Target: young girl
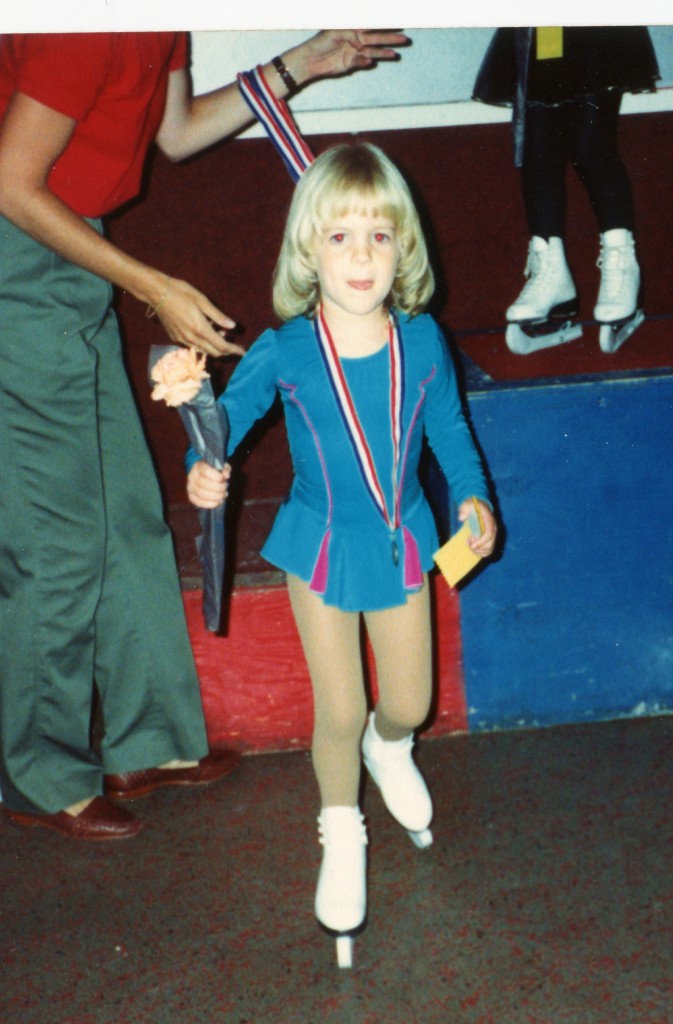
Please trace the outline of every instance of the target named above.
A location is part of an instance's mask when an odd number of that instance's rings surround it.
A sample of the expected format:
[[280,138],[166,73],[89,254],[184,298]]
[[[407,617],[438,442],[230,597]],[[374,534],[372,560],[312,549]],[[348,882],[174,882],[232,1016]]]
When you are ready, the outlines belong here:
[[[312,680],[315,717],[312,754],[321,800],[319,823],[323,857],[314,905],[319,922],[336,934],[340,965],[350,966],[352,935],[366,916],[366,829],[359,805],[361,755],[389,810],[419,847],[430,845],[431,798],[412,757],[414,731],[427,718],[431,697],[431,634],[427,575],[439,538],[417,474],[424,434],[444,471],[463,521],[478,501],[485,529],[469,543],[480,557],[492,553],[496,531],[480,461],[463,415],[450,358],[436,322],[420,312],[432,294],[433,280],[418,217],[405,181],[379,148],[361,143],[339,145],[322,154],[300,178],[291,207],[274,282],[274,307],[285,325],[263,333],[237,367],[222,398],[230,421],[232,452],[279,394],[282,399],[294,470],[293,484],[261,553],[286,573],[289,596]],[[188,457],[188,494],[195,506],[214,507],[224,499],[228,470],[218,473],[191,453]],[[360,642],[361,615],[375,654],[379,702],[368,720]]]

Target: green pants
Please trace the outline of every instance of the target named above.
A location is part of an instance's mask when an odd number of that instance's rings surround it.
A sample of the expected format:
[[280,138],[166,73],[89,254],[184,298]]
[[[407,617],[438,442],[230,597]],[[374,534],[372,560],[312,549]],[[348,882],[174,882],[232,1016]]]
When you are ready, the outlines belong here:
[[[185,622],[171,538],[164,521],[160,491],[123,365],[117,321],[110,308],[111,290],[104,281],[59,259],[0,217],[0,665],[0,787],[6,807],[52,813],[102,790],[102,772],[119,773],[154,766],[176,757],[198,759],[208,750],[197,678]],[[104,723],[101,764],[89,747],[93,684],[100,693]]]

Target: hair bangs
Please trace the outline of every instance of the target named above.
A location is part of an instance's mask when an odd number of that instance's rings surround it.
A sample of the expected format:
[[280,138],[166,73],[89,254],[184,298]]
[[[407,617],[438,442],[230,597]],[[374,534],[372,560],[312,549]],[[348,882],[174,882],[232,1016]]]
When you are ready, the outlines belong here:
[[312,316],[320,297],[313,256],[316,240],[322,236],[327,225],[348,214],[386,218],[394,226],[400,251],[400,267],[393,291],[393,301],[401,311],[415,316],[424,306],[432,293],[434,281],[417,212],[407,184],[401,174],[380,149],[368,143],[339,144],[322,154],[308,169],[298,183],[291,206],[274,282],[274,307],[283,320],[301,314]]

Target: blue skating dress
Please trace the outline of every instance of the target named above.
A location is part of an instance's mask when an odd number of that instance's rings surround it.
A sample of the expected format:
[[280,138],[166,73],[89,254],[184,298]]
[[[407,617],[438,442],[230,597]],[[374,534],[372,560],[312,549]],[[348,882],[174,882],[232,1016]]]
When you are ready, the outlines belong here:
[[[300,316],[276,330],[268,329],[255,342],[235,370],[221,400],[230,420],[230,456],[256,421],[268,411],[278,394],[282,400],[294,475],[289,495],[280,509],[261,553],[271,564],[310,583],[327,604],[349,611],[379,610],[403,604],[408,593],[422,586],[422,572],[431,569],[439,541],[433,516],[417,476],[424,433],[447,478],[452,497],[458,504],[472,495],[489,500],[480,460],[462,412],[453,366],[445,342],[435,321],[427,313],[412,319],[398,318],[403,370],[400,456],[397,475],[401,523],[392,531],[372,499],[364,481],[333,392],[312,321]],[[372,355],[340,361],[383,488],[388,509],[393,509],[393,446],[390,422],[390,354],[386,346]],[[195,453],[189,452],[188,467],[196,460]]]

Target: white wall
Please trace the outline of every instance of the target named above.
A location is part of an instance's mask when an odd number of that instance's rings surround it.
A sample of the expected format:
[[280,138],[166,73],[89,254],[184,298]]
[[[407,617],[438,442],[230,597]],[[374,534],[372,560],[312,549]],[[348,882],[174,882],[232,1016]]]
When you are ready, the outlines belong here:
[[[461,27],[406,29],[413,41],[412,46],[402,51],[402,59],[394,64],[381,63],[375,70],[336,80],[315,83],[291,101],[291,110],[303,134],[478,123],[510,120],[510,111],[472,102],[470,98],[475,76],[494,29]],[[238,71],[247,69],[296,44],[310,34],[305,31],[198,31],[192,34],[193,62],[192,70],[196,92],[204,92],[234,78]],[[660,66],[662,80],[657,94],[624,97],[623,112],[628,113],[673,109],[673,26],[657,25],[650,29]],[[258,136],[263,131],[256,126],[247,133]]]

